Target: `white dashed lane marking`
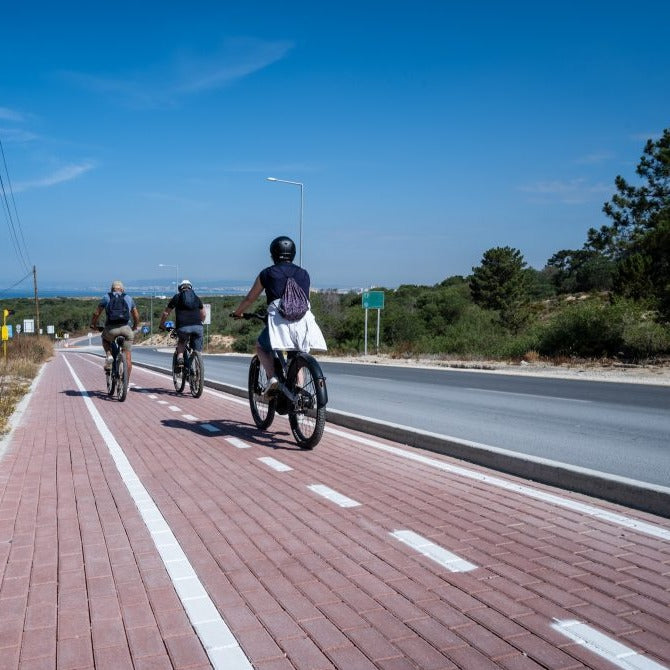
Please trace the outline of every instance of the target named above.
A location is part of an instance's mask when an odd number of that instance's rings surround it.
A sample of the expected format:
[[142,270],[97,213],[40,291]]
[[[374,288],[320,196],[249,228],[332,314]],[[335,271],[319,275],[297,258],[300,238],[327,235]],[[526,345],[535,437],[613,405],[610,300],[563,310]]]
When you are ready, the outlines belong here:
[[200,427],[211,433],[217,433],[222,431],[217,427],[211,424],[207,423],[203,424],[200,424]]
[[238,438],[233,437],[229,437],[225,440],[238,449],[242,449],[251,448],[251,445]]
[[322,484],[315,484],[307,486],[310,490],[319,495],[344,508],[360,506],[360,503],[343,495],[332,489]]
[[436,562],[452,572],[464,572],[473,570],[478,567],[473,564],[427,539],[409,530],[395,530],[389,534],[409,546],[418,552]]
[[285,472],[293,470],[291,467],[271,457],[262,457],[257,460],[259,460],[267,465],[271,468],[278,472]]
[[656,662],[598,631],[594,628],[577,620],[555,620],[551,627],[579,644],[589,649],[595,654],[616,666],[628,670],[668,670],[667,667]]

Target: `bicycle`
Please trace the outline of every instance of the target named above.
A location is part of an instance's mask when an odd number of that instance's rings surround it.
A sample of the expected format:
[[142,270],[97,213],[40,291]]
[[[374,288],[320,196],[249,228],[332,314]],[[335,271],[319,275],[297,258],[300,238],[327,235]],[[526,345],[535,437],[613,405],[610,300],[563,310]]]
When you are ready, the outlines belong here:
[[[122,335],[117,335],[110,344],[111,353],[113,358],[111,368],[105,370],[107,390],[108,397],[115,396],[119,402],[125,401],[127,395],[129,380],[129,372],[123,347],[126,338]],[[100,332],[104,331],[104,326],[97,326]]]
[[[253,420],[259,429],[266,430],[272,424],[275,414],[287,415],[294,439],[301,449],[313,449],[319,442],[324,432],[326,417],[326,407],[328,400],[326,380],[319,364],[313,356],[304,352],[292,351],[285,352],[274,349],[273,354],[275,374],[278,380],[278,387],[264,396],[263,391],[268,381],[267,375],[257,355],[251,358],[248,376],[248,389],[250,408]],[[267,315],[252,313],[243,313],[243,319],[257,319],[267,323]]]
[[[191,395],[195,398],[199,398],[202,394],[204,389],[204,364],[201,353],[193,348],[195,335],[191,333],[185,343],[184,360],[182,367],[177,364],[177,354],[176,349],[173,354],[172,367],[172,374],[174,387],[177,394],[181,394],[188,380]],[[178,335],[176,329],[168,327],[168,331],[171,338],[178,339]]]

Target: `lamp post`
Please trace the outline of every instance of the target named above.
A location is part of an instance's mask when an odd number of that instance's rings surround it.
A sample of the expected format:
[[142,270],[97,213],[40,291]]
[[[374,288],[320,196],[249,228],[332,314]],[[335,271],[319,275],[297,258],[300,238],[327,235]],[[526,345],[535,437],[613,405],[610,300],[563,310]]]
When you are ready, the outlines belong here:
[[267,177],[268,181],[284,183],[299,186],[300,188],[300,199],[299,222],[299,264],[302,268],[302,257],[303,245],[302,241],[303,221],[303,214],[304,198],[303,196],[304,184],[300,182],[285,180],[272,177]]

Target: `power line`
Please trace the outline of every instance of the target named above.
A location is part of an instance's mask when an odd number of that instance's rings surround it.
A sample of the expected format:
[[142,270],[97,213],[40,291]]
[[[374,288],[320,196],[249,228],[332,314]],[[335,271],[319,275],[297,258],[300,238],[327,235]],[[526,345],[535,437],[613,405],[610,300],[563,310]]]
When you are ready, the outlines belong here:
[[0,295],[4,294],[8,292],[23,282],[31,276],[33,275],[33,270],[31,269],[25,276],[16,282],[12,285],[4,289],[0,290]]
[[[12,188],[4,151],[1,139],[0,142],[0,153],[2,157],[3,164],[15,217],[12,216],[12,210],[2,177],[2,173],[0,171],[0,187],[2,191],[8,225],[10,232],[10,236],[18,259],[25,269],[28,270],[31,264],[15,200]],[[14,222],[14,217],[16,220],[16,226]]]

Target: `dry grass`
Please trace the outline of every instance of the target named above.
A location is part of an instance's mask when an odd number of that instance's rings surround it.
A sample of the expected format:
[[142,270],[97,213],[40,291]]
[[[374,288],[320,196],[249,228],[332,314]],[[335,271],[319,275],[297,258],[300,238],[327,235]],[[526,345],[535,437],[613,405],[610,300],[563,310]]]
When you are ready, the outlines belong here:
[[53,355],[53,346],[51,340],[44,336],[35,337],[29,336],[23,336],[7,342],[7,357],[0,357],[0,435],[8,431],[8,422],[18,403],[28,390],[31,382],[39,370],[40,366]]

